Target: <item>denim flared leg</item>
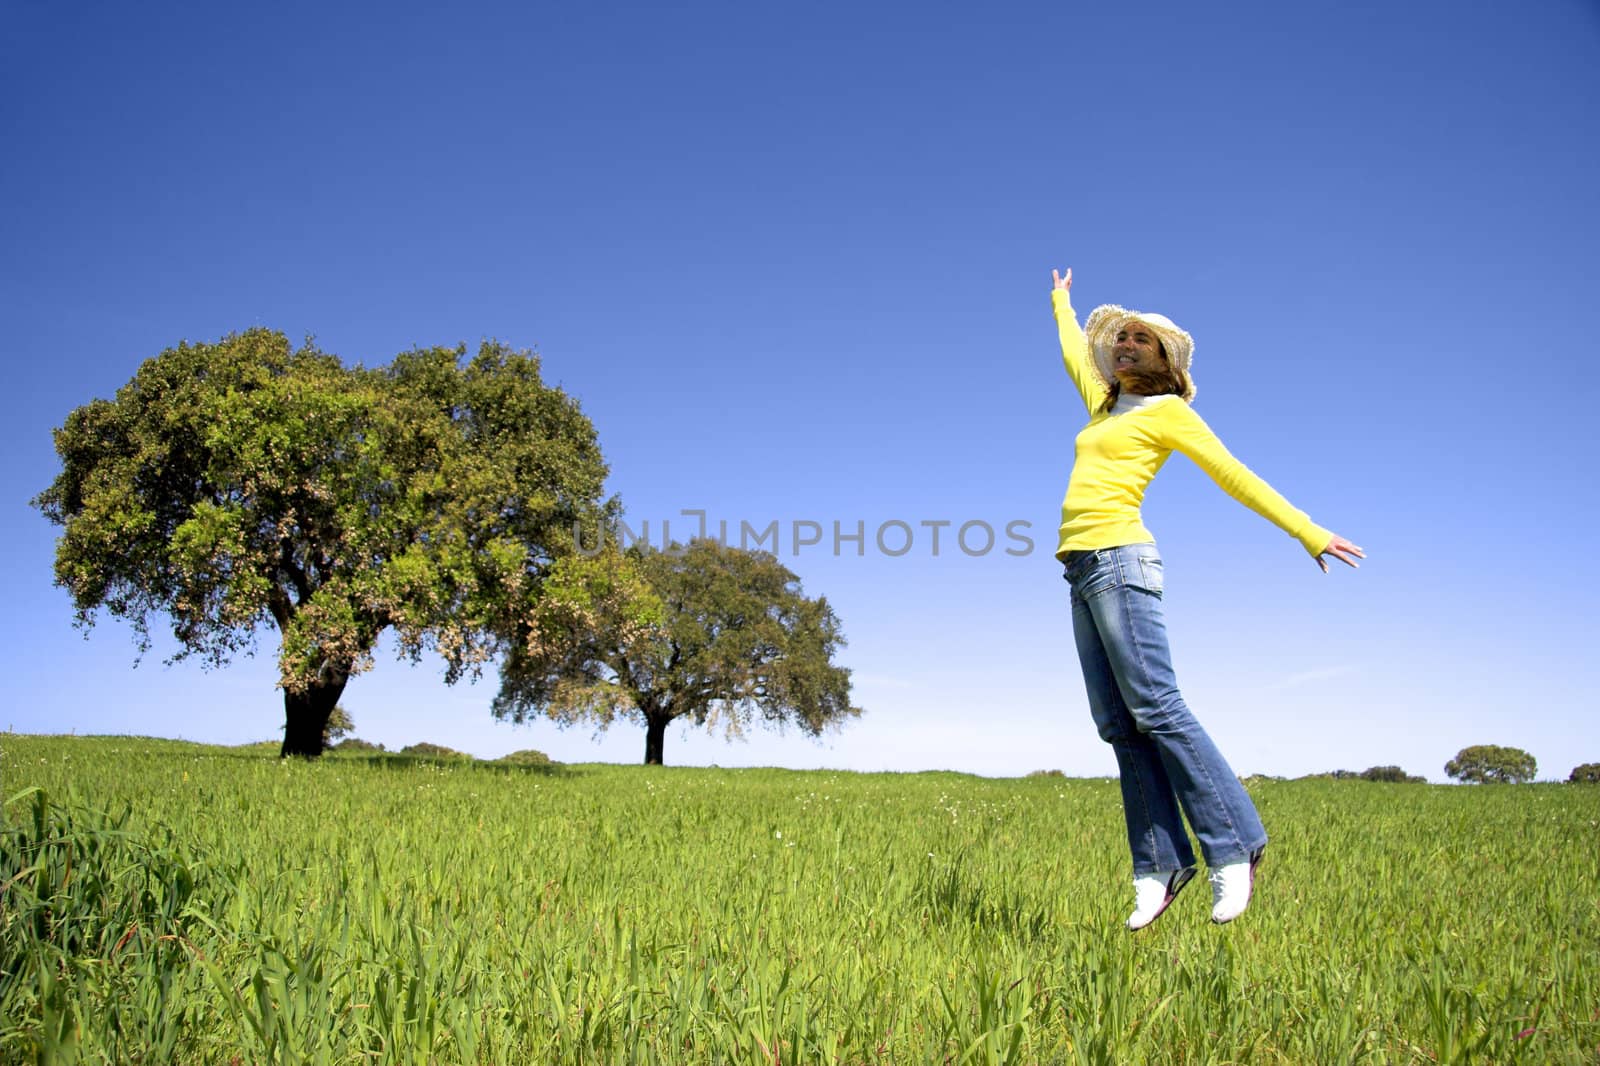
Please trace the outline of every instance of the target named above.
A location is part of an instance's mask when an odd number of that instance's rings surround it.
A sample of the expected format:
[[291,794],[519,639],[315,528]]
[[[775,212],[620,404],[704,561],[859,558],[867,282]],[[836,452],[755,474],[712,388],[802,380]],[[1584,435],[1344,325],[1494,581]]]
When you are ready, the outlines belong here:
[[[1091,625],[1079,625],[1079,602],[1074,603],[1074,631],[1082,660],[1086,641],[1079,631],[1091,627],[1098,640],[1105,666],[1114,679],[1122,708],[1137,734],[1152,745],[1169,785],[1197,838],[1209,867],[1245,861],[1268,840],[1253,803],[1219,750],[1189,710],[1178,689],[1172,666],[1162,607],[1163,579],[1161,560],[1152,543],[1101,550],[1069,562],[1068,577]],[[1130,790],[1129,775],[1119,746],[1125,804]],[[1136,762],[1136,789],[1151,777],[1149,771]],[[1093,695],[1090,703],[1103,737],[1108,733]],[[1114,720],[1108,740],[1117,746],[1118,727]],[[1139,846],[1133,845],[1136,874],[1142,858]],[[1129,813],[1131,846],[1135,815]],[[1086,680],[1092,669],[1085,659]],[[1151,811],[1146,794],[1145,809]]]
[[1074,593],[1072,600],[1074,634],[1092,715],[1101,738],[1111,744],[1117,760],[1128,841],[1135,875],[1164,874],[1195,865],[1194,855],[1173,788],[1156,744],[1139,730],[1124,701],[1088,604]]

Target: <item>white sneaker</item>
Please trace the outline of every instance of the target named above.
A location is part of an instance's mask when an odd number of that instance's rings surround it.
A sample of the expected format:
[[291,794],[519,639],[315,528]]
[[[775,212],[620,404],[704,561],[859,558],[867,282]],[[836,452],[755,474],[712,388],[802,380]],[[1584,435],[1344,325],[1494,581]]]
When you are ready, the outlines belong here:
[[1171,903],[1196,872],[1193,866],[1171,872],[1137,876],[1134,880],[1136,905],[1126,924],[1130,931],[1143,928],[1154,922]]
[[1264,852],[1264,846],[1251,855],[1248,861],[1229,864],[1211,870],[1208,876],[1213,888],[1214,903],[1212,917],[1213,923],[1224,924],[1240,916],[1247,908],[1251,897],[1255,872]]

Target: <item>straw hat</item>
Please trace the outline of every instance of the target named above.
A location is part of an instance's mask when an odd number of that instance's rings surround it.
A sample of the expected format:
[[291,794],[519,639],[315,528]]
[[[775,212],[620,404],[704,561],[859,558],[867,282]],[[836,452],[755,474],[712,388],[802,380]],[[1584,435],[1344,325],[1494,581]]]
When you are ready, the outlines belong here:
[[1096,369],[1108,388],[1117,382],[1114,372],[1115,361],[1114,348],[1118,332],[1131,322],[1141,323],[1159,338],[1171,367],[1182,372],[1189,388],[1181,397],[1192,404],[1196,391],[1191,371],[1194,343],[1190,334],[1180,328],[1166,316],[1126,309],[1117,305],[1101,305],[1093,310],[1087,318],[1084,329]]

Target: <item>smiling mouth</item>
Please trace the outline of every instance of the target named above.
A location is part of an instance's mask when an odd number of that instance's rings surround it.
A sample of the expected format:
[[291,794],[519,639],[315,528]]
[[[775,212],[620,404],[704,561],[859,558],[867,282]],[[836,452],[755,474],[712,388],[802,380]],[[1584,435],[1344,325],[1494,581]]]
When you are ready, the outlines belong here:
[[1131,366],[1135,364],[1136,360],[1129,356],[1123,355],[1116,356],[1115,364],[1119,367],[1126,366]]

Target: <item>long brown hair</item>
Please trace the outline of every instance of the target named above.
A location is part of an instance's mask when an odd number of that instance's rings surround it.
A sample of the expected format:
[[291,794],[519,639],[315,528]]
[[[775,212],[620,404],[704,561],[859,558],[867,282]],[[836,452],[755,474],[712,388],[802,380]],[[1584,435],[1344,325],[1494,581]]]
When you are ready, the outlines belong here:
[[[1152,386],[1152,391],[1144,394],[1153,396],[1171,394],[1180,396],[1188,395],[1190,384],[1186,374],[1172,366],[1163,343],[1158,338],[1158,345],[1166,372],[1164,376],[1147,378],[1142,384]],[[1121,381],[1113,379],[1108,386],[1107,396],[1098,413],[1110,413],[1122,393]]]

